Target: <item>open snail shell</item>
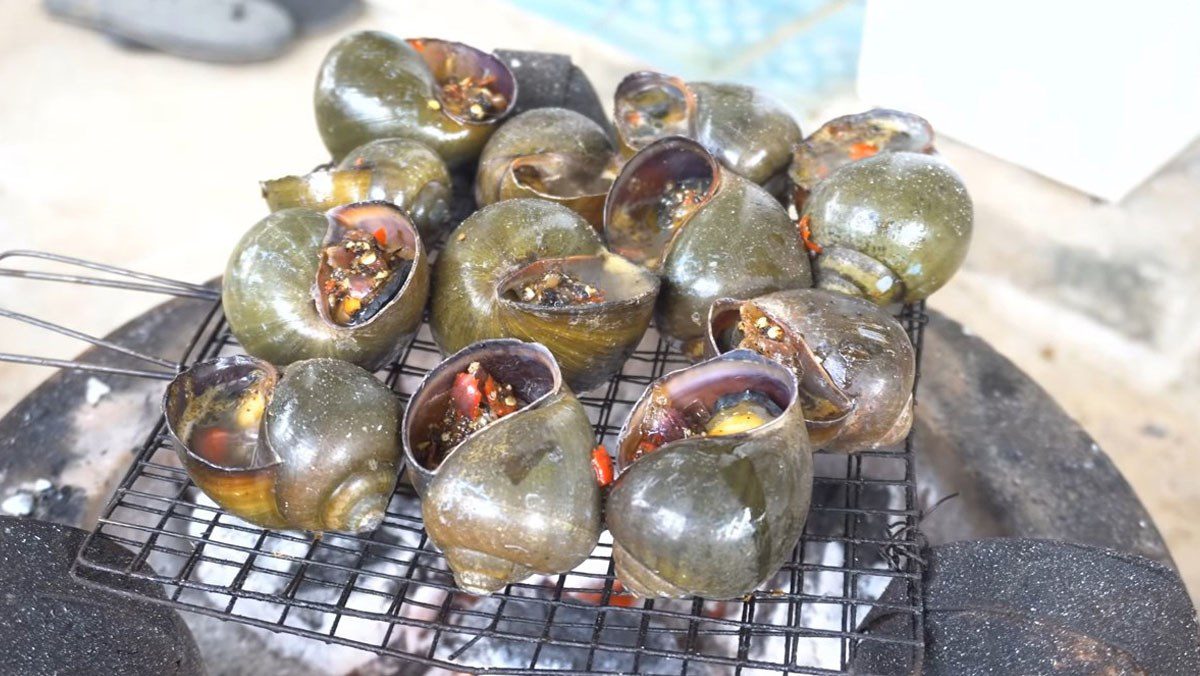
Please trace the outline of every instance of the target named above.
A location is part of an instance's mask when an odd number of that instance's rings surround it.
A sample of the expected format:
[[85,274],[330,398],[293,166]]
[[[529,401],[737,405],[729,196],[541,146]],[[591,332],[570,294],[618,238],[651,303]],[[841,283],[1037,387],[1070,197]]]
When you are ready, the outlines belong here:
[[812,445],[845,453],[894,444],[908,435],[912,422],[912,390],[915,374],[915,353],[904,328],[884,309],[864,299],[818,289],[799,289],[772,293],[748,301],[720,300],[713,304],[709,322],[709,354],[718,354],[740,347],[754,350],[791,368],[799,379],[801,400]]
[[934,156],[905,152],[887,152],[847,164],[819,183],[805,204],[799,224],[816,254],[814,276],[818,287],[864,297],[879,304],[920,301],[944,285],[954,275],[967,254],[973,227],[973,204],[959,175],[942,160]]
[[599,230],[602,224],[604,201],[615,173],[616,151],[605,130],[592,120],[577,112],[561,108],[539,108],[522,113],[505,122],[492,136],[481,154],[475,186],[476,202],[481,207],[502,200],[517,197],[536,197],[560,203],[577,212]]
[[336,160],[340,160],[353,149],[372,140],[395,137],[412,138],[427,144],[453,169],[474,161],[498,122],[513,107],[517,93],[516,79],[506,65],[494,56],[460,43],[433,39],[401,39],[383,32],[365,31],[345,36],[329,51],[318,73],[314,97],[318,127],[324,143]]
[[[407,466],[421,499],[423,520],[432,542],[444,552],[459,587],[471,593],[488,594],[536,573],[550,574],[568,571],[586,559],[597,543],[601,527],[600,490],[591,466],[594,437],[586,412],[562,379],[554,358],[544,346],[512,339],[482,341],[457,352],[428,373],[415,392],[403,421],[402,436]],[[459,375],[481,368],[511,388],[520,408],[490,421],[438,457],[430,458],[429,431],[449,406],[457,405],[452,390]]]
[[[467,218],[450,238],[437,261],[430,322],[435,341],[444,353],[454,352],[471,343],[488,338],[513,337],[544,344],[556,357],[568,386],[579,392],[590,390],[614,376],[644,334],[652,315],[660,280],[648,271],[606,250],[595,230],[580,215],[561,205],[535,198],[517,198],[489,205]],[[552,302],[551,294],[539,291],[560,281],[565,285],[571,280],[590,297],[579,303]]]
[[325,214],[307,209],[286,209],[267,216],[246,233],[230,257],[223,282],[222,301],[230,329],[248,353],[281,366],[310,357],[333,357],[352,362],[370,370],[378,369],[396,356],[419,325],[428,293],[430,269],[420,236],[404,214],[391,203],[369,202],[336,207]]
[[914,114],[888,109],[877,108],[861,113],[843,116],[829,121],[795,147],[789,172],[795,207],[799,211],[816,184],[844,165],[883,152],[903,151],[930,154],[934,152],[934,131],[926,120]]
[[345,204],[368,201],[385,201],[393,203],[406,213],[425,241],[436,241],[450,216],[451,178],[445,164],[437,154],[420,142],[403,137],[373,141],[354,149],[334,168],[317,170],[302,176],[289,176],[261,182],[262,193],[271,211],[301,207],[322,211]]
[[333,359],[312,359],[293,363],[280,374],[268,362],[242,355],[201,362],[176,377],[168,387],[163,404],[167,422],[182,463],[197,486],[225,510],[262,528],[356,533],[374,530],[381,522],[398,478],[400,455],[398,432],[403,409],[397,396],[371,374],[351,364]]
[[746,298],[777,290],[812,286],[809,259],[795,228],[782,206],[761,187],[724,168],[699,143],[680,137],[668,137],[650,144],[627,162],[612,187],[605,208],[605,236],[612,250],[657,272],[664,279],[656,310],[656,324],[663,333],[684,343],[684,352],[696,358],[703,350],[704,324],[711,302],[722,297]]
[[[613,552],[617,575],[626,588],[642,596],[733,598],[745,595],[770,578],[790,556],[803,530],[812,491],[812,457],[799,402],[796,378],[791,371],[748,350],[736,350],[667,375],[653,383],[634,406],[618,437],[617,461],[622,471],[608,496],[605,519],[614,539]],[[690,431],[699,424],[703,432]]]
[[755,183],[766,186],[772,194],[781,195],[786,184],[786,174],[793,148],[802,138],[799,126],[784,106],[755,88],[731,83],[687,83],[678,78],[654,72],[637,72],[626,77],[617,88],[614,102],[615,126],[622,151],[629,157],[653,141],[672,135],[684,136],[697,141],[731,170]]

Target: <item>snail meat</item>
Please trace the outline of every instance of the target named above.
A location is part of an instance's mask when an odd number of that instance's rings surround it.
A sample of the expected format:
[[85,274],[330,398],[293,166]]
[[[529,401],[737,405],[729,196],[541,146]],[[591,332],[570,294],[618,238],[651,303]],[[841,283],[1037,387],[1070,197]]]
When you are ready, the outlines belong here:
[[657,326],[663,333],[683,343],[684,353],[695,358],[703,351],[704,319],[712,302],[720,297],[750,297],[775,290],[812,286],[809,258],[784,208],[761,187],[724,168],[700,144],[682,137],[668,137],[650,144],[628,161],[615,181],[605,207],[605,237],[614,251],[657,272],[664,279],[655,310]]
[[197,486],[225,510],[253,524],[272,529],[349,532],[369,532],[380,524],[398,478],[401,448],[398,440],[402,409],[398,396],[369,373],[351,364],[333,359],[313,359],[295,362],[279,373],[270,363],[241,354],[200,363],[178,375],[168,386],[163,405],[170,432],[182,463]]
[[[459,587],[474,594],[488,594],[536,573],[551,574],[569,571],[587,558],[596,545],[600,532],[600,490],[593,467],[594,436],[587,413],[564,382],[554,357],[543,345],[511,339],[494,339],[472,344],[444,361],[427,374],[414,393],[404,419],[401,436],[411,477],[421,499],[423,520],[432,542],[444,552]],[[454,420],[473,417],[477,406],[480,414],[461,432],[440,440],[448,410]],[[487,378],[495,380],[496,400],[490,400]]]
[[864,299],[818,289],[799,289],[768,294],[748,301],[724,300],[714,303],[709,320],[709,355],[739,348],[750,349],[787,367],[799,377],[799,395],[812,443],[838,452],[851,452],[890,445],[904,439],[912,424],[912,390],[915,374],[915,352],[903,327],[885,310]]
[[428,293],[430,270],[422,241],[414,226],[396,206],[382,201],[339,206],[324,214],[307,209],[287,209],[267,216],[245,235],[229,259],[222,291],[223,307],[232,332],[248,353],[283,366],[301,359],[323,356],[343,359],[375,371],[393,358],[419,326]]
[[652,384],[633,407],[617,439],[617,463],[621,470],[609,493],[606,511],[617,575],[626,588],[641,596],[732,598],[744,596],[771,577],[791,554],[803,530],[812,490],[812,460],[794,372],[743,348],[668,374]]
[[517,93],[516,79],[506,65],[496,57],[461,43],[432,39],[401,39],[383,32],[365,31],[343,37],[328,53],[318,73],[314,98],[318,128],[327,147],[338,162],[363,143],[385,138],[402,137],[418,140],[437,152],[452,169],[474,162],[498,122],[513,108]]
[[514,198],[486,206],[466,219],[443,249],[436,264],[430,323],[433,336],[443,353],[450,353],[478,340],[509,337],[545,344],[555,356],[571,389],[582,392],[597,387],[618,372],[645,332],[652,317],[660,280],[647,270],[605,249],[596,230],[577,213],[562,205],[536,198]]
[[888,109],[877,108],[861,113],[843,116],[828,122],[795,147],[789,172],[795,206],[798,212],[816,184],[844,165],[884,152],[904,151],[928,154],[934,154],[934,131],[927,121],[914,114]]

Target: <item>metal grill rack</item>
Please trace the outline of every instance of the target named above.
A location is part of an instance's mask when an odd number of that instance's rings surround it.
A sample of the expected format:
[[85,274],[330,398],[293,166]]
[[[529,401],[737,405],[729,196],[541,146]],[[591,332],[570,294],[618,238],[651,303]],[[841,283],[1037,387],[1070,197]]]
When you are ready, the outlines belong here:
[[[846,456],[818,451],[812,506],[804,534],[791,559],[774,579],[744,600],[634,600],[615,579],[607,532],[588,561],[568,574],[530,579],[484,599],[456,591],[444,559],[424,534],[417,497],[403,475],[381,528],[369,535],[354,536],[265,531],[223,512],[197,490],[179,465],[160,418],[77,556],[75,576],[111,588],[114,580],[134,578],[163,584],[164,597],[146,599],[180,609],[366,650],[420,664],[464,671],[695,674],[722,673],[845,673],[858,649],[869,642],[887,642],[921,656],[923,637],[917,500],[912,437],[899,447]],[[0,274],[139,290],[196,298],[211,305],[185,354],[176,362],[133,353],[157,368],[117,370],[126,375],[165,378],[193,363],[240,350],[225,324],[216,292],[210,288],[153,278],[106,266],[29,252],[0,255],[35,256],[107,273],[105,277],[0,270]],[[652,379],[688,363],[651,329],[620,375],[582,399],[600,440],[610,448],[628,409]],[[424,325],[397,361],[378,375],[406,400],[420,379],[441,358]],[[874,607],[909,617],[910,634],[902,637],[863,634],[859,626]],[[94,543],[98,537],[118,541],[137,554],[128,566],[115,568],[99,559]],[[920,366],[925,315],[923,304],[904,307],[899,316],[912,339]],[[8,312],[4,315],[113,349],[118,346]],[[88,365],[1,354],[0,359],[88,369]],[[884,588],[895,581],[904,593],[879,600]]]

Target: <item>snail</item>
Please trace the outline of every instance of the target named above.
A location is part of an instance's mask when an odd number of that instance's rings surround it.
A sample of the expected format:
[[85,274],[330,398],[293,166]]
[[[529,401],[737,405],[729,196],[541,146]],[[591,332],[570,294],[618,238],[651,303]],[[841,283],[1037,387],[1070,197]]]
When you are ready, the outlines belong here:
[[474,594],[488,594],[536,573],[551,574],[565,572],[582,563],[595,548],[600,532],[600,489],[592,469],[593,431],[585,410],[565,383],[553,356],[543,345],[511,339],[478,341],[451,356],[428,373],[414,392],[402,424],[403,447],[412,482],[421,498],[423,520],[431,541],[444,552],[459,587]]
[[628,161],[614,183],[605,206],[605,236],[613,251],[655,271],[664,279],[656,309],[656,323],[661,332],[683,343],[683,352],[696,358],[703,351],[704,323],[711,302],[722,297],[746,298],[777,290],[812,286],[808,256],[792,223],[782,206],[761,187],[724,168],[698,143],[681,137],[668,137],[650,144]]
[[261,182],[262,194],[272,212],[288,208],[304,207],[320,211],[355,202],[372,201],[388,201],[401,208],[417,228],[424,241],[436,241],[450,216],[451,178],[445,164],[437,154],[420,142],[404,138],[391,138],[372,141],[353,149],[336,167],[316,170],[304,176],[289,176]]
[[310,209],[288,209],[272,213],[249,230],[232,253],[223,280],[222,302],[231,331],[248,353],[279,365],[318,356],[340,358],[374,371],[395,357],[420,324],[429,287],[430,269],[422,242],[415,228],[398,208],[386,202],[364,202],[337,207],[324,214]]
[[618,577],[627,589],[641,596],[732,598],[743,596],[773,576],[791,554],[803,530],[812,491],[812,458],[793,372],[749,350],[735,350],[669,374],[655,381],[635,404],[617,439],[617,462],[622,471],[608,494],[605,519],[613,538],[613,557]]
[[454,352],[471,343],[488,338],[513,337],[544,344],[554,355],[570,388],[582,393],[612,378],[636,346],[649,325],[660,282],[655,275],[605,249],[597,232],[581,216],[562,205],[533,198],[517,198],[488,205],[466,219],[449,239],[436,264],[430,323],[434,339],[444,354]]
[[877,108],[861,113],[843,116],[828,122],[794,148],[789,173],[795,206],[798,212],[816,184],[844,165],[883,152],[903,151],[934,154],[934,131],[926,120],[914,114],[888,109]]
[[714,303],[709,317],[708,350],[709,356],[738,348],[751,349],[791,368],[799,378],[801,403],[805,415],[809,437],[814,446],[840,452],[851,452],[890,445],[906,437],[913,421],[912,394],[916,367],[913,347],[903,327],[882,308],[864,299],[819,289],[798,289],[773,293],[745,301],[723,299]]
[[561,108],[539,108],[522,113],[505,122],[492,136],[481,153],[475,187],[476,202],[480,206],[515,197],[536,197],[561,203],[580,214],[599,230],[602,224],[604,201],[615,173],[616,151],[605,130],[594,121],[577,112]]
[[880,305],[896,302],[912,303],[928,297],[950,279],[966,256],[973,228],[973,205],[959,175],[938,157],[908,152],[887,152],[847,164],[819,183],[805,203],[798,226],[807,245],[816,254],[814,276],[818,287],[864,297]]
[[802,140],[800,128],[789,112],[778,102],[753,87],[728,83],[688,83],[676,77],[652,72],[639,72],[628,75],[618,86],[614,100],[615,129],[623,154],[631,156],[652,142],[669,135],[683,136],[697,141],[731,170],[755,183],[766,186],[773,195],[782,195],[786,185],[786,175],[793,147]]
[[508,67],[495,56],[458,42],[424,38],[404,40],[383,32],[365,31],[348,35],[337,42],[327,54],[318,73],[314,97],[319,134],[337,162],[357,147],[372,140],[403,136],[421,141],[438,153],[452,169],[473,162],[497,124],[513,107],[517,94],[517,82]]
[[270,363],[244,354],[201,362],[178,375],[167,387],[163,405],[168,428],[183,466],[197,486],[223,509],[253,524],[270,529],[359,533],[373,531],[381,522],[397,481],[401,451],[398,437],[403,409],[397,396],[370,373],[344,361],[322,358],[294,362],[280,373]]

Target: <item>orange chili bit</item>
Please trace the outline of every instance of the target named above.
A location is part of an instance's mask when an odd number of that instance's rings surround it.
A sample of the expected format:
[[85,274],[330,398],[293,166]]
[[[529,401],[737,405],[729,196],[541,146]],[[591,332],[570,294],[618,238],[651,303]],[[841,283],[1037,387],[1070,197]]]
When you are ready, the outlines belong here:
[[806,249],[813,253],[819,254],[823,251],[823,247],[811,239],[810,216],[806,214],[798,222],[799,233]]
[[515,404],[510,405],[507,400],[507,396],[501,396],[498,384],[489,373],[483,381],[483,392],[485,397],[492,412],[499,418],[514,412],[517,408]]
[[592,463],[592,467],[596,477],[597,482],[601,487],[605,487],[612,483],[614,473],[611,459],[604,445],[599,445],[593,450]]
[[870,143],[860,142],[852,145],[849,150],[849,155],[850,159],[855,161],[870,157],[878,153],[879,149],[876,145]]
[[378,243],[382,247],[386,247],[388,239],[386,229],[381,227],[373,233],[374,237]]

